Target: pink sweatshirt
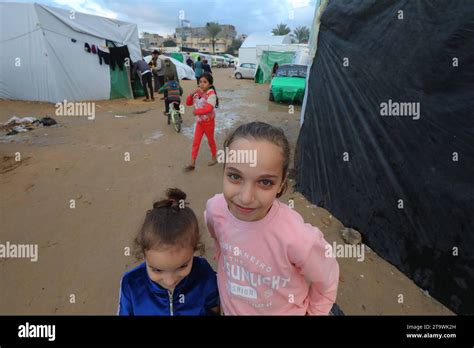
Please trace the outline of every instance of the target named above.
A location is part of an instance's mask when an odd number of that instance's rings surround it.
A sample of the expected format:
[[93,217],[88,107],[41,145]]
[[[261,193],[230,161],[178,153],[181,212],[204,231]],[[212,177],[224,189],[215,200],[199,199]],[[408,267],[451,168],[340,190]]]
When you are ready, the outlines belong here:
[[286,205],[275,199],[269,212],[263,219],[253,222],[246,222],[235,218],[229,210],[223,194],[218,194],[208,200],[204,216],[209,231],[216,243],[216,256],[218,263],[217,275],[220,298],[223,311],[227,315],[327,315],[336,299],[339,276],[339,267],[335,258],[325,257],[326,249],[331,247],[325,240],[321,231],[309,224],[305,224],[301,216]]

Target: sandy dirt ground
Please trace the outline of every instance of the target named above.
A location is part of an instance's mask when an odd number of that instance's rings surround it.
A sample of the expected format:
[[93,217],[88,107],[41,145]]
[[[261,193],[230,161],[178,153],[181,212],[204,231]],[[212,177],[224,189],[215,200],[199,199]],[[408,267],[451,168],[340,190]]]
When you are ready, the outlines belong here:
[[[203,211],[207,200],[222,189],[222,165],[207,167],[210,156],[206,139],[202,144],[196,172],[184,173],[182,169],[190,157],[194,120],[190,109],[186,110],[182,133],[178,134],[167,124],[162,112],[165,104],[158,98],[155,103],[145,103],[140,100],[97,101],[95,121],[84,117],[56,116],[54,104],[19,101],[0,101],[0,122],[4,122],[12,116],[54,117],[60,125],[54,127],[45,127],[12,136],[0,135],[0,243],[38,244],[39,256],[37,263],[26,259],[0,258],[0,314],[116,314],[120,280],[123,273],[139,263],[133,256],[126,255],[126,248],[130,247],[145,213],[168,187],[179,187],[188,194],[188,200],[198,216],[204,241],[207,247],[206,255],[213,266],[211,241],[203,222]],[[358,262],[356,258],[338,258],[341,271],[337,303],[347,315],[420,314],[454,314],[426,293],[394,267],[366,248],[364,262]],[[215,82],[221,105],[217,115],[216,139],[220,148],[226,136],[233,127],[249,121],[259,120],[283,127],[294,149],[299,130],[300,107],[295,107],[295,114],[290,114],[288,105],[268,102],[268,85],[257,85],[251,80],[237,80],[231,77],[233,69],[215,69]],[[344,226],[327,211],[312,205],[298,193],[289,190],[281,199],[287,204],[291,198],[295,203],[295,208],[308,222],[322,230],[328,242],[344,244],[338,231]],[[185,94],[195,88],[195,81],[182,81]],[[76,202],[75,210],[70,208],[71,198]],[[15,154],[20,152],[21,160],[15,161]],[[131,161],[124,160],[127,151]]]

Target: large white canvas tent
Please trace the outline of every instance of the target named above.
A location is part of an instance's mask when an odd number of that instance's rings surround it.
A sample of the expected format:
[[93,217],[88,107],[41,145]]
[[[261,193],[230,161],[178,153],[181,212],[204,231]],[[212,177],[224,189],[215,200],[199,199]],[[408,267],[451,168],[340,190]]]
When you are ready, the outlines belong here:
[[250,63],[257,64],[257,46],[271,46],[278,45],[291,44],[291,39],[289,35],[281,36],[251,34],[244,41],[239,49],[239,64],[246,63]]
[[141,58],[137,25],[97,16],[74,12],[38,4],[0,3],[0,98],[6,99],[40,101],[50,102],[110,99],[114,81],[113,74],[108,64],[100,65],[98,55],[86,52],[84,48],[85,43],[97,46],[105,46],[107,41],[112,42],[118,47],[127,45],[132,62]]
[[[160,55],[159,57],[161,60],[168,59],[176,66],[177,73],[180,80],[185,79],[191,80],[195,80],[196,79],[194,70],[189,66],[171,57]],[[152,55],[147,55],[149,56],[144,57],[145,60],[148,64],[152,59]]]

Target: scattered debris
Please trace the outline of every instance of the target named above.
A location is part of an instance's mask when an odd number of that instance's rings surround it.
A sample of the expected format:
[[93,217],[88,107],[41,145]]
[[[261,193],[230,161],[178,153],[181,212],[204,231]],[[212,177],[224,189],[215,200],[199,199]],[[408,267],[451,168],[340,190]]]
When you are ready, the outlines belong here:
[[362,238],[361,234],[357,231],[351,228],[347,228],[345,227],[340,230],[340,232],[341,236],[345,243],[348,244],[354,245],[359,244],[362,242]]
[[41,123],[45,126],[52,126],[57,124],[56,120],[48,116],[46,117],[45,117],[41,119]]
[[22,132],[26,132],[42,126],[51,126],[57,124],[56,120],[50,117],[45,117],[40,120],[34,117],[25,117],[21,118],[13,116],[5,123],[0,126],[0,131],[4,131],[8,137]]
[[428,297],[431,297],[428,290],[426,290],[420,289],[423,294]]
[[329,220],[327,217],[322,217],[321,220],[323,224],[327,227],[329,227],[331,224],[330,218]]

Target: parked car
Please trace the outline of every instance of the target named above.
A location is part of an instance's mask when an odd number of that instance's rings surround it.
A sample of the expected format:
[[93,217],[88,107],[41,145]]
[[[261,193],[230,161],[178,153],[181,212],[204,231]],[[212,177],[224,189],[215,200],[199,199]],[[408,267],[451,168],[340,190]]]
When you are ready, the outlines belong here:
[[242,63],[237,68],[236,66],[234,75],[236,79],[248,78],[253,79],[255,75],[257,67],[257,65],[252,63]]
[[229,67],[230,66],[234,67],[237,66],[236,61],[236,57],[233,56],[229,54],[223,54],[223,56],[227,58],[229,63]]
[[289,64],[283,64],[278,69],[270,84],[269,100],[278,102],[282,101],[297,102],[302,102],[304,97],[306,84],[307,65]]
[[212,67],[223,68],[230,66],[226,58],[221,56],[213,56],[212,59]]

